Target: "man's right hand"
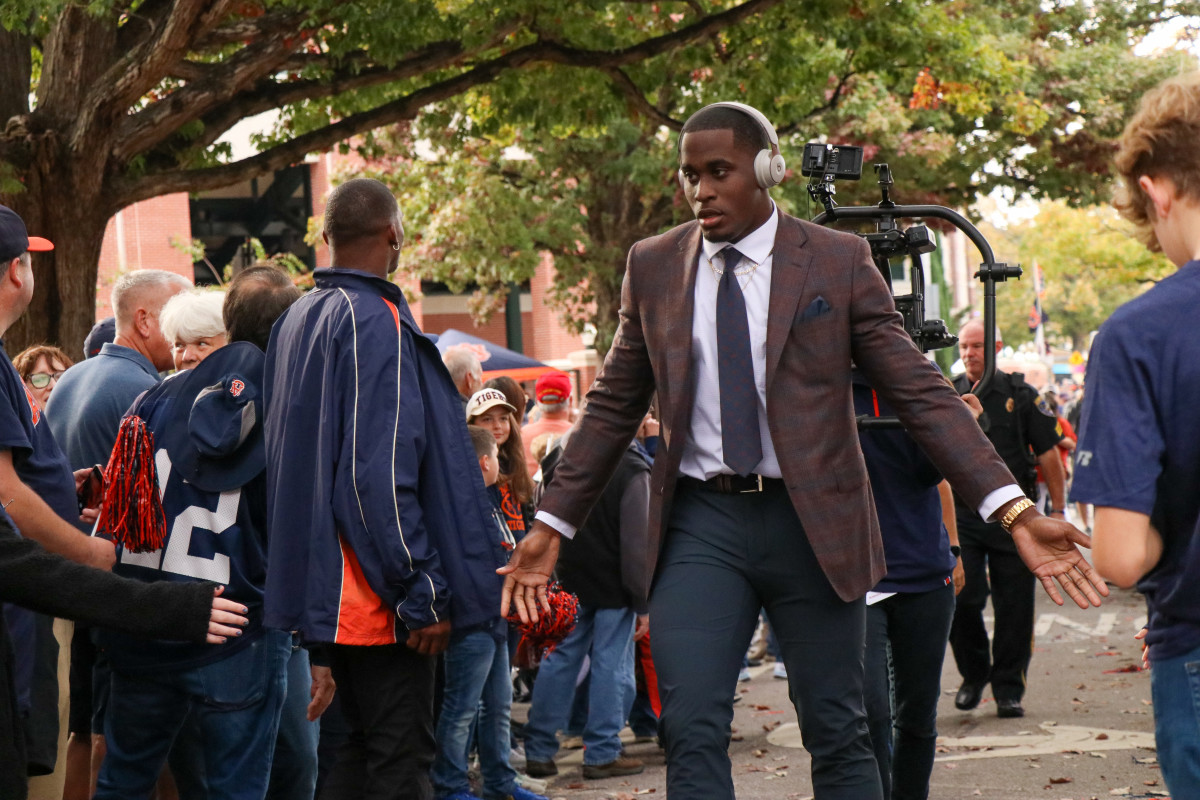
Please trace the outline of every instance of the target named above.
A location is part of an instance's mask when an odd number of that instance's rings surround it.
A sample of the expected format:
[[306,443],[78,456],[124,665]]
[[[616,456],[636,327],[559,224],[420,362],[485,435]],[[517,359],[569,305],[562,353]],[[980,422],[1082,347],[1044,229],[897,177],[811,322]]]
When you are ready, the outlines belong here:
[[423,655],[437,655],[445,651],[449,642],[451,626],[449,621],[442,621],[426,627],[410,631],[405,645]]
[[547,596],[547,587],[558,556],[561,534],[543,522],[535,520],[531,530],[517,545],[507,565],[497,570],[505,579],[502,592],[501,615],[507,618],[510,608],[514,606],[523,624],[538,620],[537,609],[539,604],[546,613],[551,612]]

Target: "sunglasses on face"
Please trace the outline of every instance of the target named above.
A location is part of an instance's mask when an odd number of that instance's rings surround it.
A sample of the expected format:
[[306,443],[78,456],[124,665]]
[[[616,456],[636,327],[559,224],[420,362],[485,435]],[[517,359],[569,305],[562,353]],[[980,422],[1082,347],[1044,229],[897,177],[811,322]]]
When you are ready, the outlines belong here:
[[30,374],[28,379],[30,384],[35,388],[39,389],[46,388],[52,380],[56,382],[63,376],[64,370],[52,373],[39,372]]

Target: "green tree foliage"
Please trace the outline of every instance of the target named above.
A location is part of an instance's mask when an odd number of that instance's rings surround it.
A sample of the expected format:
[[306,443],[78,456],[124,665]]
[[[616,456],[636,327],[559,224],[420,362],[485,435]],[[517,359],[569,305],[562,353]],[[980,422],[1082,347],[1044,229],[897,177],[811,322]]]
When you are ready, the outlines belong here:
[[1036,217],[989,236],[999,260],[1023,264],[1025,275],[1019,283],[1011,283],[997,295],[997,316],[1007,344],[1016,346],[1031,339],[1028,322],[1034,299],[1033,264],[1040,265],[1046,278],[1042,309],[1048,315],[1047,340],[1073,350],[1085,350],[1088,336],[1119,306],[1136,296],[1175,269],[1163,255],[1152,253],[1132,236],[1128,225],[1108,206],[1074,208],[1062,201],[1043,202]]
[[[579,83],[610,94],[611,72],[648,62],[669,50],[712,37],[783,0],[718,0],[669,4],[688,12],[675,21],[637,0],[274,0],[6,0],[0,4],[0,201],[15,208],[35,231],[54,240],[58,249],[35,260],[37,288],[31,309],[5,340],[14,349],[39,340],[77,345],[91,325],[99,253],[107,220],[126,205],[166,193],[215,189],[273,171],[360,136],[359,146],[371,149],[374,129],[412,119],[424,108],[496,81],[520,87],[512,75],[525,72],[536,83],[552,70],[591,75]],[[260,153],[237,161],[220,138],[241,120],[266,112],[277,113],[275,127],[259,137]],[[561,105],[579,110],[591,103],[573,85]]]
[[[564,316],[571,323],[595,322],[603,344],[613,332],[627,246],[691,217],[675,179],[675,135],[690,112],[711,101],[736,100],[756,105],[775,122],[791,165],[790,178],[774,195],[784,210],[806,217],[815,214],[797,167],[803,142],[820,139],[864,146],[868,161],[888,161],[897,179],[892,198],[905,203],[939,203],[961,208],[997,188],[1019,196],[1058,197],[1079,205],[1107,198],[1114,141],[1143,91],[1178,69],[1194,67],[1194,59],[1176,53],[1156,58],[1134,56],[1132,48],[1155,24],[1198,7],[1159,0],[1091,4],[996,1],[913,3],[860,0],[849,4],[785,2],[693,43],[623,66],[586,71],[550,64],[504,77],[432,107],[414,127],[370,142],[378,174],[392,181],[406,205],[418,244],[405,263],[426,279],[477,287],[476,309],[483,314],[499,305],[507,285],[530,278],[543,250],[554,255]],[[541,20],[547,37],[615,36],[613,31],[634,23],[650,34],[699,18],[704,8],[695,2],[614,5],[601,28],[580,32],[570,20]],[[876,203],[880,196],[869,169],[862,182],[839,184],[839,203]],[[417,155],[417,141],[433,146],[433,157]]]

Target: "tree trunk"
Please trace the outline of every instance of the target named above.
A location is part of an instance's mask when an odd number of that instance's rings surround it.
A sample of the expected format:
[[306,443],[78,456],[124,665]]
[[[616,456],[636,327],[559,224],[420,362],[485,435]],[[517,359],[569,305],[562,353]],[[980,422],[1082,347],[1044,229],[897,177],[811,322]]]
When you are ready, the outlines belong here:
[[59,346],[74,359],[82,357],[82,342],[95,322],[98,263],[106,225],[111,214],[110,207],[96,198],[82,198],[73,193],[72,169],[61,161],[41,162],[27,174],[26,191],[0,199],[22,216],[31,235],[46,237],[55,244],[55,251],[32,254],[35,287],[32,301],[23,316],[5,333],[4,346],[11,357],[32,344],[47,343]]

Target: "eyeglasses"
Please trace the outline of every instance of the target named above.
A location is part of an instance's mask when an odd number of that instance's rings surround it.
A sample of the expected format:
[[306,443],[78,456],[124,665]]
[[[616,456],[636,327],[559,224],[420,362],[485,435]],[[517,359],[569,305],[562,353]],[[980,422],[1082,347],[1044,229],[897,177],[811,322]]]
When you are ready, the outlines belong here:
[[46,388],[52,380],[56,382],[61,379],[65,371],[60,371],[52,373],[47,373],[43,372],[33,373],[28,376],[29,383],[36,389]]

